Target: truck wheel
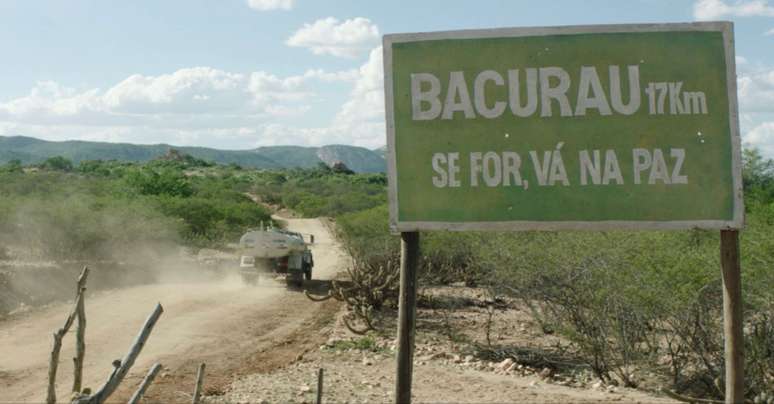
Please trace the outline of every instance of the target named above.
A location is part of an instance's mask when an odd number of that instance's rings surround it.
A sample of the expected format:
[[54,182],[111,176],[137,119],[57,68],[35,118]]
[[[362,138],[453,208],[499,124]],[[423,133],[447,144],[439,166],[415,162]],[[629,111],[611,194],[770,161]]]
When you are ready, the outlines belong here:
[[303,278],[304,278],[302,274],[288,274],[286,277],[286,285],[291,288],[301,288],[303,284]]

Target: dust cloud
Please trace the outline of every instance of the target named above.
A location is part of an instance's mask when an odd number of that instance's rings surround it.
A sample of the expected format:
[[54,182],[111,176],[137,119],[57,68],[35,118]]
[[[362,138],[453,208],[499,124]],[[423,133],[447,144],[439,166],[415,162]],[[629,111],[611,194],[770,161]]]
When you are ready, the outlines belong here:
[[[192,375],[187,366],[193,363],[207,363],[208,369],[229,373],[247,352],[255,352],[257,344],[273,344],[290,336],[317,313],[314,304],[300,293],[287,290],[285,283],[265,279],[257,285],[243,285],[234,261],[228,263],[229,252],[214,250],[192,251],[168,250],[148,242],[131,244],[132,249],[119,252],[125,260],[120,266],[94,261],[86,304],[88,323],[86,332],[87,350],[83,386],[99,386],[112,368],[110,363],[124,354],[158,301],[164,306],[164,313],[128,377],[137,382],[152,364],[159,362],[173,375]],[[58,329],[72,308],[71,302],[50,304],[18,315],[11,315],[0,322],[0,387],[5,400],[16,402],[41,402],[45,395],[52,331]],[[344,253],[323,223],[315,219],[289,219],[287,228],[301,233],[315,235],[315,243],[310,246],[315,257],[314,280],[331,280],[347,263]],[[59,271],[48,269],[38,278],[42,285],[63,290],[59,302],[71,301],[80,264],[68,266],[57,262]],[[67,366],[61,366],[57,381],[58,397],[68,397],[72,378]],[[64,363],[74,356],[74,335],[71,331],[65,338],[60,358]],[[117,392],[117,400],[125,400],[133,390],[134,384],[130,383],[126,397]],[[14,273],[29,272],[30,266],[13,268]],[[58,273],[58,281],[42,279]]]
[[83,267],[88,266],[91,270],[88,285],[89,293],[142,285],[206,283],[231,288],[244,287],[238,272],[238,257],[232,252],[208,249],[198,250],[181,246],[176,226],[181,225],[162,218],[155,220],[133,216],[131,211],[113,212],[103,209],[88,212],[81,209],[61,211],[47,203],[45,206],[28,205],[11,214],[0,214],[0,319],[12,313],[28,310],[29,308],[72,299],[76,280]]

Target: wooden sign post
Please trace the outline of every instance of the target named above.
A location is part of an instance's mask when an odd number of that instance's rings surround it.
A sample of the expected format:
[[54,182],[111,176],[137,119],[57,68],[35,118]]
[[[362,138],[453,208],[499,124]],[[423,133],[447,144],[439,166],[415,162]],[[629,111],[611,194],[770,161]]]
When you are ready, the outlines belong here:
[[390,232],[402,234],[402,249],[396,393],[396,403],[410,403],[413,354],[419,231],[655,230],[720,229],[723,270],[727,402],[739,402],[743,395],[742,327],[738,232],[743,226],[744,215],[733,30],[731,22],[514,28],[385,35],[383,42],[389,212]]
[[419,258],[419,232],[403,232],[401,236],[401,252],[399,310],[398,327],[398,349],[397,356],[396,403],[410,403],[411,399],[413,368],[413,358],[415,331],[417,270]]
[[735,230],[722,230],[721,235],[721,259],[723,283],[723,300],[725,355],[725,401],[729,404],[744,403],[744,375],[743,330],[741,280],[740,251],[739,244],[739,233]]

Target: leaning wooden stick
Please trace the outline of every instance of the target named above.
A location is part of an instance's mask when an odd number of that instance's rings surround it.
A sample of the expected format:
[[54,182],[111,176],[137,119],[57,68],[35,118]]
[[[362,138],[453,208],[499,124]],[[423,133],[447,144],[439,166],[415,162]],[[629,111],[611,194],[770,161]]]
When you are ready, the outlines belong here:
[[78,398],[74,403],[81,404],[101,404],[105,402],[120,384],[131,368],[142,349],[158,319],[163,312],[162,304],[157,304],[154,310],[147,319],[144,325],[127,354],[122,361],[118,360],[114,361],[114,370],[106,381],[93,395]]
[[162,368],[161,364],[157,363],[151,367],[148,373],[142,381],[138,388],[132,396],[128,402],[128,404],[138,404],[140,400],[143,396],[148,388],[155,378],[158,373]]
[[68,316],[63,327],[53,334],[54,342],[51,354],[49,366],[47,396],[46,400],[47,404],[52,404],[56,403],[56,379],[63,336],[68,332],[79,312],[79,307],[83,306],[83,291],[85,288],[85,284],[88,273],[88,269],[85,267],[79,278],[75,304]]
[[85,303],[85,284],[89,271],[89,267],[84,267],[78,280],[77,291],[79,297],[76,307],[78,323],[76,330],[76,355],[73,359],[74,363],[74,374],[72,391],[76,393],[81,393],[83,366],[85,354],[85,330],[86,326]]
[[203,363],[198,367],[197,378],[195,388],[192,401],[192,404],[198,404],[200,399],[202,389],[204,373],[205,369],[205,364]]

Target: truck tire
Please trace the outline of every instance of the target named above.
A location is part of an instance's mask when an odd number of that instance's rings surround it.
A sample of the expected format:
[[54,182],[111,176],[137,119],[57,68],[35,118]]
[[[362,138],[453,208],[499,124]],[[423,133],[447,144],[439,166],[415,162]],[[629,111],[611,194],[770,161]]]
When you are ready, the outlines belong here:
[[304,275],[296,272],[297,273],[289,273],[286,277],[286,285],[291,288],[301,288],[303,284]]
[[311,280],[312,278],[312,267],[310,264],[306,263],[303,266],[303,278],[306,280]]

